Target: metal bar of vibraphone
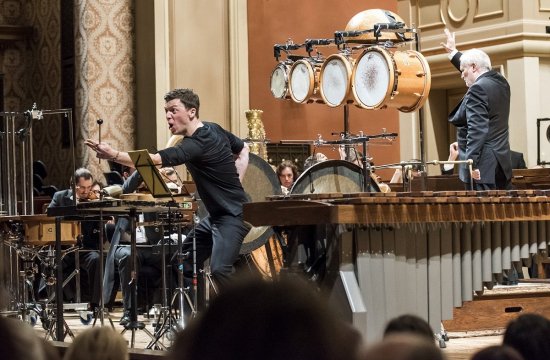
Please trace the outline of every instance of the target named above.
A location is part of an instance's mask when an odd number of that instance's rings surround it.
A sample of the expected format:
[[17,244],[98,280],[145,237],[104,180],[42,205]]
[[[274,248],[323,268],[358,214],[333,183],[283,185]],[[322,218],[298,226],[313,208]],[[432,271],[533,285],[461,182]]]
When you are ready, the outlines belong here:
[[411,237],[415,242],[416,273],[416,314],[425,319],[429,319],[429,299],[427,294],[428,292],[428,253],[427,234],[423,231],[420,230],[413,233]]
[[368,320],[371,324],[371,330],[372,336],[369,340],[380,340],[381,331],[384,327],[386,323],[386,312],[385,297],[386,287],[384,281],[384,269],[383,246],[382,232],[381,230],[370,228],[370,270],[372,273],[378,275],[370,277],[370,288],[369,290],[373,292],[371,300],[370,307],[366,307],[370,313]]
[[397,273],[395,267],[396,267],[395,250],[395,232],[385,226],[381,232],[382,238],[383,254],[383,260],[382,258],[383,266],[384,289],[385,301],[384,299],[386,321],[398,315],[398,310],[396,296],[397,289],[396,282]]
[[481,225],[479,222],[473,224],[471,231],[471,238],[472,260],[472,290],[476,292],[483,291],[482,268],[482,248]]
[[498,275],[502,274],[502,240],[501,223],[497,222],[493,222],[489,225],[491,225],[491,240],[492,242],[491,247],[492,255],[491,259],[492,263],[492,273]]
[[537,223],[536,221],[529,221],[529,254],[530,254],[529,258],[538,253],[538,236],[537,232],[538,228]]
[[520,255],[520,223],[516,221],[514,221],[510,223],[510,241],[511,253],[510,255],[512,263],[519,262],[521,258]]
[[441,324],[442,305],[441,300],[442,283],[441,282],[441,239],[439,227],[434,228],[430,227],[426,232],[428,247],[428,282],[427,287],[428,295],[428,319],[432,329],[438,329]]
[[449,224],[442,224],[440,231],[440,241],[441,263],[441,316],[443,320],[452,319],[453,313],[453,243],[452,226]]
[[460,231],[461,253],[461,285],[462,301],[471,301],[473,297],[473,272],[472,249],[472,223],[463,223]]
[[482,248],[481,252],[482,256],[482,283],[488,283],[492,282],[493,278],[492,273],[492,252],[491,223],[485,223],[481,225],[482,239]]
[[529,259],[529,225],[528,221],[521,221],[520,224],[519,228],[520,252],[520,261],[523,259]]
[[461,265],[462,261],[461,247],[460,234],[460,223],[452,223],[450,232],[452,244],[452,282],[453,288],[452,292],[453,304],[454,307],[462,307],[462,283],[463,281]]
[[501,232],[502,240],[501,244],[502,246],[502,269],[506,270],[510,270],[512,266],[511,257],[511,224],[509,221],[501,223]]
[[406,229],[401,228],[402,235],[406,240],[406,244],[407,246],[406,251],[407,265],[406,282],[407,296],[406,300],[405,300],[408,304],[407,308],[409,313],[413,313],[414,314],[418,313],[417,304],[416,302],[418,298],[417,276],[416,245],[416,235],[411,233],[410,228],[407,227]]
[[396,285],[395,289],[396,307],[404,313],[413,313],[414,308],[410,306],[409,296],[408,279],[408,272],[409,272],[407,260],[407,244],[408,240],[406,236],[404,236],[404,231],[402,227],[394,229],[395,247],[395,272],[396,274],[395,279]]
[[357,247],[358,245],[356,262],[357,270],[357,279],[361,293],[367,312],[367,323],[364,337],[366,341],[376,341],[375,333],[376,329],[371,320],[375,300],[374,301],[375,292],[379,291],[373,287],[373,278],[379,275],[371,271],[372,267],[371,263],[372,257],[372,251],[370,243],[370,228],[357,228],[356,231]]
[[547,235],[547,230],[546,225],[547,221],[539,221],[538,223],[537,221],[538,229],[537,228],[538,236],[537,238],[538,242],[538,248],[539,252],[544,251],[547,249],[547,243],[546,239]]

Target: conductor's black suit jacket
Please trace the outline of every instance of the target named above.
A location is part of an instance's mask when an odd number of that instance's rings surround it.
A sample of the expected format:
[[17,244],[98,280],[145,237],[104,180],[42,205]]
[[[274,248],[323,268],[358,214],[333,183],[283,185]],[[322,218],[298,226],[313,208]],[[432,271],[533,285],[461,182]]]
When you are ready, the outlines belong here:
[[[492,70],[480,75],[477,79],[468,89],[464,97],[449,115],[449,122],[457,127],[457,138],[460,160],[473,159],[473,169],[480,169],[481,179],[477,183],[495,184],[495,170],[498,163],[501,167],[508,181],[512,176],[509,140],[509,129],[508,125],[510,102],[510,88],[506,79],[496,71]],[[460,165],[459,178],[467,184],[470,180],[470,174],[467,165]],[[461,55],[459,51],[451,61],[455,67],[460,70],[460,59]]]

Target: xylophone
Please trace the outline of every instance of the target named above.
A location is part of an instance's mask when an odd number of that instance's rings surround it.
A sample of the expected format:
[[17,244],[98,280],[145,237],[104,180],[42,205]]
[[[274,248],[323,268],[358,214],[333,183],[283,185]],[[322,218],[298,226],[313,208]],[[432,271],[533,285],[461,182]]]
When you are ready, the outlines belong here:
[[474,292],[482,293],[485,287],[490,288],[503,272],[522,262],[529,263],[533,254],[540,252],[545,255],[550,233],[550,190],[528,190],[500,191],[468,191],[330,194],[305,194],[269,197],[268,201],[244,204],[244,219],[255,226],[265,225],[282,227],[290,231],[308,225],[326,226],[326,249],[337,249],[329,258],[338,262],[336,283],[332,284],[331,297],[338,297],[337,291],[344,293],[347,303],[343,310],[369,341],[380,339],[385,325],[390,318],[406,313],[413,313],[426,318],[434,329],[439,329],[442,320],[452,319],[453,307],[461,307],[463,302],[472,300]]

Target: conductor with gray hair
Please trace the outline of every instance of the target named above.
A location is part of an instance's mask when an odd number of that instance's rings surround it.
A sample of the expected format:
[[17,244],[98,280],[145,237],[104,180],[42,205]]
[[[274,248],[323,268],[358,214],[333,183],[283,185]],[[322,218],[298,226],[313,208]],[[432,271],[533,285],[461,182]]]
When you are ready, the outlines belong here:
[[459,69],[468,89],[464,97],[456,107],[451,111],[448,121],[457,128],[458,151],[460,160],[472,159],[473,163],[471,172],[466,164],[461,164],[459,174],[460,178],[469,189],[470,177],[474,180],[474,190],[511,189],[512,172],[509,137],[510,86],[507,81],[499,72],[492,70],[490,58],[486,53],[478,49],[467,50],[462,53],[456,50],[454,33],[445,28],[447,42],[441,44],[449,54],[449,58],[454,66]]

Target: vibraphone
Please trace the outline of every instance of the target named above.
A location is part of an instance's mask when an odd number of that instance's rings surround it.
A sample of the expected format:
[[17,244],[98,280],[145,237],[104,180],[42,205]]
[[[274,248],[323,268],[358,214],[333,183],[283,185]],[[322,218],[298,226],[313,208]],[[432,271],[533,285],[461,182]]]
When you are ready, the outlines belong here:
[[428,320],[434,330],[438,330],[442,320],[452,319],[453,307],[460,307],[464,301],[472,300],[474,292],[482,293],[485,287],[491,288],[495,278],[501,276],[504,270],[511,269],[514,263],[530,262],[531,255],[539,252],[546,253],[550,231],[550,190],[518,190],[514,191],[465,191],[388,193],[321,194],[280,196],[270,197],[269,201],[244,204],[244,219],[255,226],[281,226],[290,232],[303,225],[325,225],[328,229],[327,248],[336,248],[335,256],[338,262],[338,276],[333,284],[329,284],[331,299],[344,299],[344,306],[337,309],[347,315],[369,341],[379,339],[388,320],[403,313],[414,313]]

